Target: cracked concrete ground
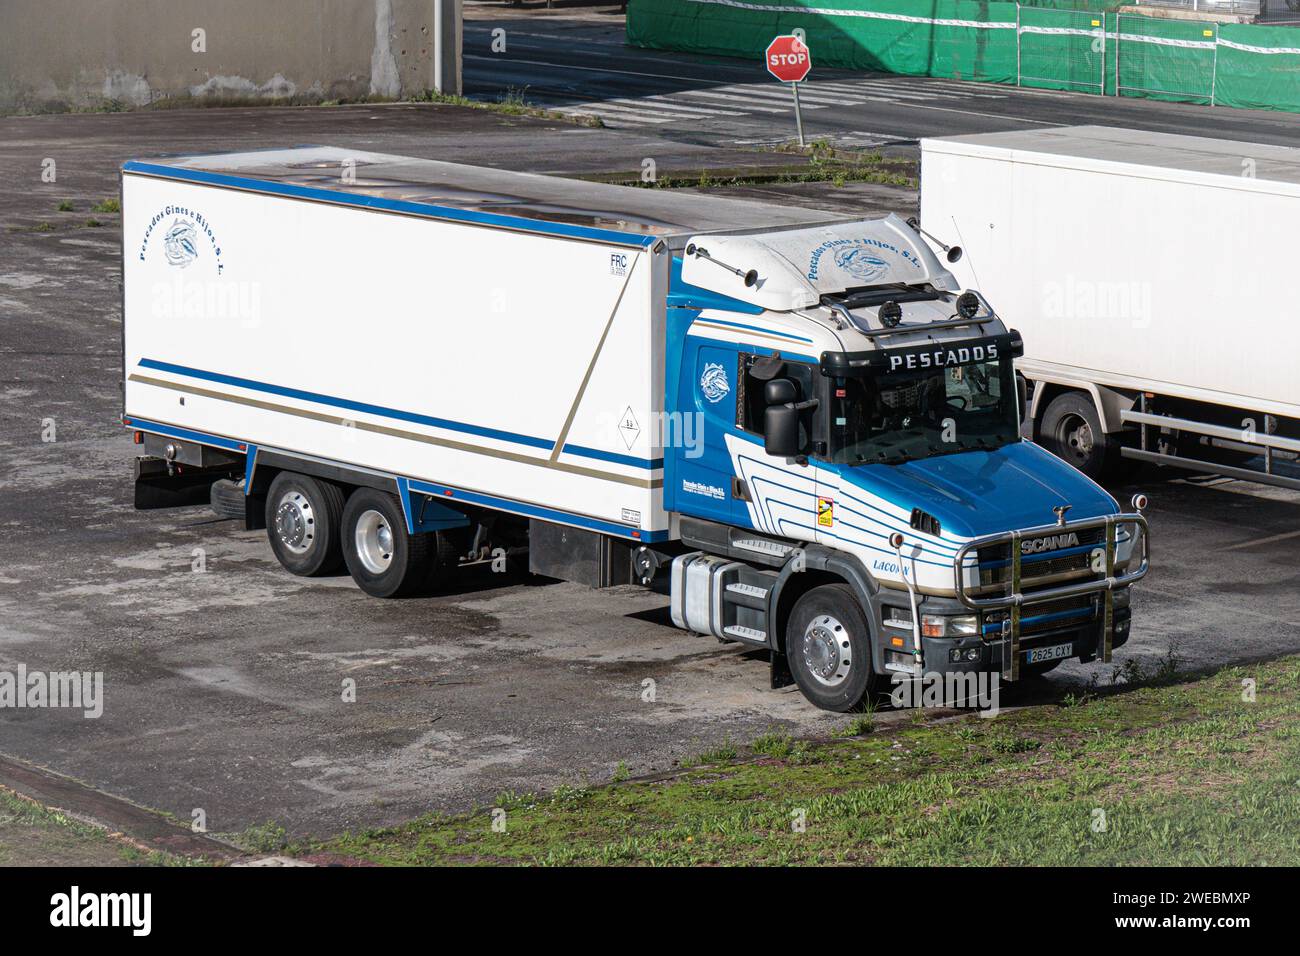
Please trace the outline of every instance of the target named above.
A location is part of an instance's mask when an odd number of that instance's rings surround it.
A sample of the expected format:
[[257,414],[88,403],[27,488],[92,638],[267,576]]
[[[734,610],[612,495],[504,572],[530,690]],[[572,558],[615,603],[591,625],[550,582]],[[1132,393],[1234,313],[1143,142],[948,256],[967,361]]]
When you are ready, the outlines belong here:
[[[749,156],[621,133],[437,107],[352,107],[0,118],[0,436],[0,669],[103,671],[104,716],[94,721],[65,710],[0,710],[0,750],[189,821],[201,808],[211,831],[231,833],[273,819],[297,833],[342,831],[489,803],[496,794],[607,780],[621,762],[634,774],[663,770],[690,753],[778,728],[798,734],[825,735],[847,721],[810,708],[795,689],[769,690],[767,665],[758,656],[671,628],[663,595],[628,587],[602,592],[474,570],[454,593],[394,603],[365,598],[346,577],[310,580],[291,577],[277,566],[263,537],[198,509],[138,513],[131,509],[130,438],[120,427],[118,215],[91,213],[91,204],[116,195],[117,166],[129,157],[314,142],[551,172],[638,168],[643,157],[656,156],[660,169],[744,163]],[[1154,663],[1173,644],[1195,665],[1300,652],[1296,543],[1300,538],[1300,495],[1243,485],[1179,481],[1151,472],[1141,484],[1151,494],[1156,569],[1135,600],[1134,640],[1119,654]],[[915,195],[882,187],[802,187],[783,193],[790,200],[867,213],[914,208]],[[1098,669],[1068,665],[1039,694],[1051,700]],[[56,182],[41,182],[43,158],[57,164]],[[348,679],[356,682],[356,703],[342,700]],[[763,199],[781,199],[780,187],[762,187]],[[647,680],[654,682],[655,701],[642,699]]]

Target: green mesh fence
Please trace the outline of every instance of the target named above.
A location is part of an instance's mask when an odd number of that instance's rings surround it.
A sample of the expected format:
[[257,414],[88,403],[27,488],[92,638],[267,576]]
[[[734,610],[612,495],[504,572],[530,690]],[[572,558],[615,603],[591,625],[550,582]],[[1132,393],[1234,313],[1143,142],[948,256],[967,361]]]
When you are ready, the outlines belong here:
[[1019,84],[1025,86],[1102,93],[1106,84],[1106,33],[1103,13],[1048,8],[1022,7],[1020,11],[1018,61]]
[[1216,44],[1216,24],[1207,22],[1151,18],[1143,16],[1122,14],[1117,17],[1115,44],[1118,61],[1116,80],[1119,95],[1208,103],[1214,99]]
[[1123,0],[1037,0],[1033,5],[981,0],[629,0],[627,42],[638,46],[759,59],[773,36],[803,30],[817,66],[870,70],[1232,106],[1300,111],[1300,29],[1161,18],[1115,12]]
[[637,46],[759,58],[774,36],[803,29],[817,65],[999,82],[1015,82],[1016,44],[1016,4],[975,0],[735,0],[630,0],[627,18],[628,42]]
[[1286,110],[1300,112],[1300,29],[1251,25],[1225,24],[1219,27],[1218,35],[1215,104],[1238,107]]

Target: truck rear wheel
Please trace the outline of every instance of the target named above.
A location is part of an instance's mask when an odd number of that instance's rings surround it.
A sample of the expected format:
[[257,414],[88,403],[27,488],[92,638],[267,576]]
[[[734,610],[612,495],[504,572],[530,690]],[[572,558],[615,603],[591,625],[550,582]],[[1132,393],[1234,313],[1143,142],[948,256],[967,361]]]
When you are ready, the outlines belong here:
[[1108,476],[1111,461],[1117,454],[1112,441],[1102,428],[1099,416],[1090,397],[1080,392],[1066,392],[1052,400],[1043,414],[1039,431],[1044,447],[1094,480],[1099,481]]
[[266,523],[268,538],[273,551],[283,567],[295,575],[314,576],[330,573],[338,568],[341,562],[339,532],[344,504],[343,490],[333,483],[286,471],[277,474],[266,496]]
[[787,622],[785,650],[791,673],[806,698],[821,709],[843,712],[859,709],[869,694],[874,693],[878,682],[872,668],[869,624],[850,587],[843,584],[831,584],[814,588],[798,599]]
[[349,571],[361,590],[375,597],[388,598],[411,596],[427,588],[436,562],[434,533],[408,534],[402,508],[396,496],[370,488],[360,488],[351,495],[343,511],[343,553]]

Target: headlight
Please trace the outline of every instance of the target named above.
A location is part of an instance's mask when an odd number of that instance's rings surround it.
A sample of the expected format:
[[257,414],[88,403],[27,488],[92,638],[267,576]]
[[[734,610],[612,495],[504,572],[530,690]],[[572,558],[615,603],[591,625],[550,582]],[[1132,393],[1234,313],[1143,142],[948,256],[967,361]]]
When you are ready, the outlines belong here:
[[922,615],[922,636],[934,638],[975,636],[979,631],[977,615],[946,616],[942,615],[928,615]]

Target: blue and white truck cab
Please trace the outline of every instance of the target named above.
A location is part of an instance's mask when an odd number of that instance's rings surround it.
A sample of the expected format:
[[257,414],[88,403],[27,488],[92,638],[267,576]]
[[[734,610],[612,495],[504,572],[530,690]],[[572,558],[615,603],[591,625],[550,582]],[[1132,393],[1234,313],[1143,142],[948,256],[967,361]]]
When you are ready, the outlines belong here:
[[961,290],[913,225],[893,216],[880,220],[754,235],[694,236],[685,246],[669,292],[667,405],[670,419],[703,416],[703,448],[665,448],[665,508],[680,515],[680,540],[693,550],[672,560],[672,611],[678,626],[772,649],[776,682],[788,672],[809,699],[824,709],[852,710],[884,676],[997,671],[1005,681],[1043,673],[1066,659],[1107,661],[1130,634],[1129,586],[1148,571],[1147,536],[1140,495],[1126,514],[1105,490],[1052,454],[1020,437],[1021,396],[1013,364],[1023,345],[979,293]]
[[1069,659],[1104,660],[1129,637],[1129,586],[1148,570],[1146,522],[1061,460],[1019,437],[1021,398],[1014,367],[1022,342],[976,291],[962,291],[915,226],[897,218],[843,221],[821,212],[665,190],[638,189],[321,146],[132,161],[123,166],[123,424],[134,433],[137,509],[210,502],[217,513],[266,532],[271,551],[287,571],[307,578],[346,568],[362,591],[381,598],[414,594],[461,567],[527,551],[530,571],[594,586],[666,583],[677,626],[767,651],[775,685],[793,680],[816,706],[849,711],[891,676],[996,674],[1012,681]]

